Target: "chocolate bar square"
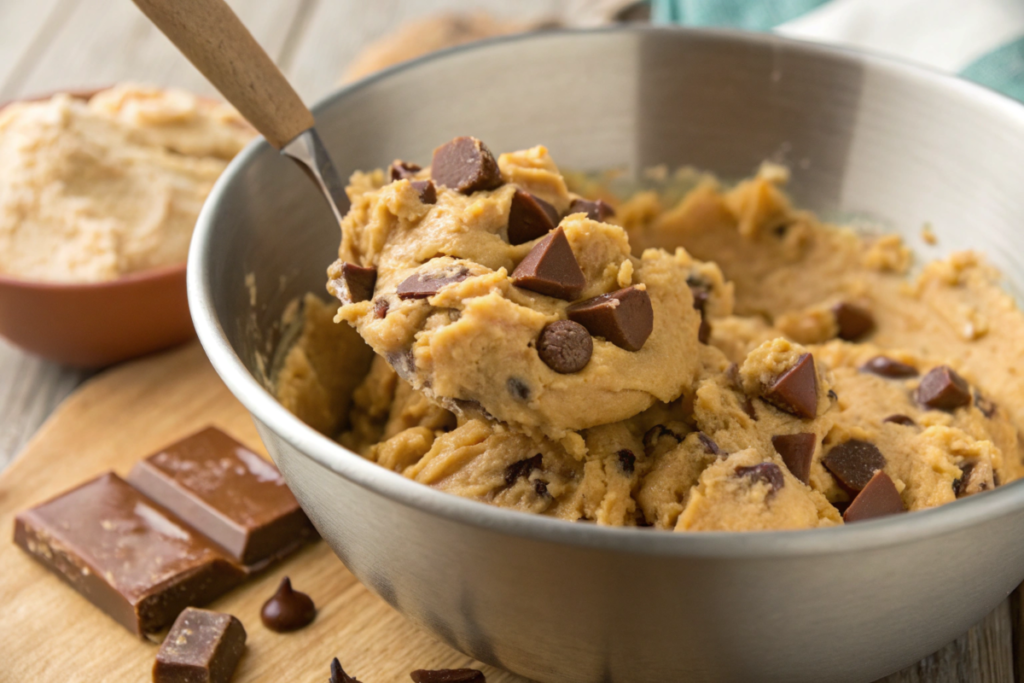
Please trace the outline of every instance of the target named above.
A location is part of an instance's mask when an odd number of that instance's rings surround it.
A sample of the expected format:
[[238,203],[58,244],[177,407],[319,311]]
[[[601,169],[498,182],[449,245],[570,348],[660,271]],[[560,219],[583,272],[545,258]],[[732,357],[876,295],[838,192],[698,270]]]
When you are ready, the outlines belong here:
[[153,683],[229,683],[245,650],[246,632],[240,621],[232,615],[188,607],[178,617],[157,654],[153,669]]

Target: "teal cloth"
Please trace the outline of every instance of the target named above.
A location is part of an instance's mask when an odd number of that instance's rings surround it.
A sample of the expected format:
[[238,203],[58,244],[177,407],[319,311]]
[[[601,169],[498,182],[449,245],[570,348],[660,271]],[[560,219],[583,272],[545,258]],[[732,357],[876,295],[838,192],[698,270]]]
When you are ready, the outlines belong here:
[[1024,36],[980,57],[960,72],[961,76],[1024,102]]

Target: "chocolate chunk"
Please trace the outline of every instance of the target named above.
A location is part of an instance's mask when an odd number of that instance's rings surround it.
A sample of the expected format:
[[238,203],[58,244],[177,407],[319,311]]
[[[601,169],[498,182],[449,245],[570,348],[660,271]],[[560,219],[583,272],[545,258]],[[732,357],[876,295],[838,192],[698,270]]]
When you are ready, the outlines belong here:
[[373,312],[375,319],[384,319],[388,313],[390,305],[387,299],[382,298],[375,300]]
[[360,683],[357,679],[347,674],[343,669],[338,659],[334,658],[331,663],[330,668],[331,675],[329,683]]
[[774,447],[781,457],[793,476],[805,484],[809,483],[809,476],[817,439],[814,433],[799,433],[773,436],[772,441]]
[[480,671],[473,669],[443,669],[441,670],[418,670],[411,672],[410,676],[414,683],[486,683],[485,675]]
[[860,307],[845,302],[841,302],[834,305],[831,309],[837,324],[839,338],[848,341],[855,341],[861,338],[873,330],[876,324],[870,312]]
[[601,222],[605,222],[607,218],[609,218],[615,215],[614,209],[604,201],[599,199],[593,201],[582,199],[574,199],[570,205],[569,214],[585,213],[589,219]]
[[868,484],[875,472],[882,470],[886,464],[886,459],[875,445],[868,442],[856,439],[851,439],[833,447],[822,460],[822,464],[830,471],[845,488],[852,491],[860,491]]
[[622,449],[617,452],[620,465],[624,473],[631,476],[634,472],[635,468],[636,457],[630,449]]
[[708,344],[712,331],[710,323],[705,320],[701,320],[698,330],[698,341],[702,344]]
[[693,308],[699,312],[701,316],[701,321],[698,330],[698,341],[703,344],[707,344],[709,342],[712,330],[710,323],[706,320],[706,305],[710,296],[711,288],[707,282],[696,276],[691,275],[687,279],[687,283],[691,291],[693,299]]
[[959,465],[961,472],[961,477],[954,481],[954,492],[957,498],[965,497],[988,490],[994,487],[994,479],[991,479],[986,475],[992,471],[988,465],[977,459],[967,459]]
[[245,650],[246,632],[240,621],[231,615],[189,607],[180,614],[164,640],[157,654],[152,673],[154,683],[229,683],[239,662]]
[[891,379],[901,379],[918,376],[917,368],[884,356],[876,356],[865,363],[860,370]]
[[399,377],[407,381],[411,381],[416,369],[416,365],[415,358],[411,350],[403,352],[390,352],[385,355],[386,362],[395,370]]
[[284,577],[276,593],[264,603],[261,609],[261,620],[266,627],[276,632],[289,632],[301,629],[313,622],[316,616],[317,611],[313,601],[307,594],[293,590],[289,577]]
[[515,245],[523,244],[543,236],[555,228],[559,219],[558,214],[553,206],[540,198],[518,189],[512,197],[507,227],[507,237],[510,244]]
[[834,390],[830,389],[829,389],[827,393],[829,400],[834,402],[838,400],[838,396],[837,394]]
[[974,392],[974,404],[985,417],[991,419],[995,414],[997,410],[997,405],[992,401],[979,392],[980,391],[976,390]]
[[244,581],[245,572],[212,543],[111,472],[16,516],[14,543],[137,636],[157,632],[172,623],[186,606],[206,604]]
[[535,469],[541,469],[543,460],[542,454],[538,453],[530,458],[518,461],[507,466],[505,470],[504,478],[506,486],[512,486],[520,477],[529,477],[530,473]]
[[649,457],[654,454],[655,450],[663,439],[671,439],[673,446],[683,441],[683,437],[663,425],[658,424],[652,427],[644,434],[643,441],[645,456]]
[[916,422],[909,416],[901,414],[894,414],[887,417],[882,421],[885,423],[893,423],[905,426],[916,426]]
[[389,174],[391,181],[395,181],[401,179],[411,179],[415,177],[416,173],[420,171],[421,167],[417,164],[405,162],[400,160],[397,160],[390,165]]
[[403,300],[428,298],[435,295],[445,286],[464,281],[469,275],[468,269],[463,266],[454,266],[437,271],[415,273],[398,285],[396,292],[399,298]]
[[513,283],[518,287],[568,301],[578,297],[586,285],[586,281],[562,228],[557,228],[544,239],[537,243],[515,269],[511,276]]
[[814,360],[812,354],[806,353],[799,357],[794,366],[776,378],[772,384],[763,391],[763,398],[780,410],[805,419],[814,419],[817,413],[818,395],[818,386]]
[[537,350],[542,361],[554,371],[563,374],[575,373],[584,369],[589,362],[593,351],[593,343],[589,332],[580,324],[567,320],[559,320],[545,326],[538,339]]
[[128,482],[138,490],[174,513],[218,545],[240,564],[251,565],[282,557],[318,535],[275,466],[220,430],[209,427],[172,445],[136,464],[129,474]]
[[752,400],[748,397],[745,397],[741,403],[741,407],[747,416],[754,421],[758,421],[758,418],[755,407]]
[[602,337],[619,347],[634,352],[641,349],[653,330],[653,309],[650,298],[646,291],[636,286],[632,286],[609,294],[605,294],[570,305],[566,310],[568,318],[583,325],[592,335]]
[[423,204],[436,204],[437,198],[436,188],[432,180],[414,180],[409,183],[418,194],[420,199]]
[[458,137],[434,150],[431,171],[431,176],[434,181],[441,185],[468,195],[476,191],[495,189],[503,184],[499,167],[494,157],[484,143],[473,137],[464,136]]
[[784,476],[780,468],[775,463],[760,463],[756,465],[747,467],[739,467],[735,471],[737,477],[745,477],[749,479],[753,482],[762,482],[768,485],[773,493],[785,486]]
[[957,408],[967,405],[971,402],[970,388],[965,380],[953,370],[947,366],[939,366],[934,368],[922,378],[917,390],[917,400],[928,408],[951,411]]
[[356,303],[371,300],[377,277],[377,270],[373,267],[364,267],[338,260],[328,270],[328,291],[344,304]]
[[533,482],[535,494],[540,497],[548,497],[549,495],[546,482],[538,479]]
[[721,456],[723,453],[717,443],[705,434],[702,432],[697,432],[697,437],[703,446],[706,453]]
[[870,478],[847,508],[843,514],[844,522],[850,523],[898,513],[906,511],[904,505],[895,485],[886,473],[880,470]]
[[529,400],[531,393],[529,386],[525,381],[515,377],[510,377],[506,383],[506,388],[512,396],[518,400],[525,401]]

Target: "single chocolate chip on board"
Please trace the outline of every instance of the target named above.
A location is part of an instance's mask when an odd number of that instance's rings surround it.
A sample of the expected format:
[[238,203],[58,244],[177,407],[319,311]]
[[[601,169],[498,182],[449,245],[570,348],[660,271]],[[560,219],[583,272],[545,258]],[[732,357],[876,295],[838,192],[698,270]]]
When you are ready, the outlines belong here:
[[909,416],[901,414],[894,414],[884,418],[883,423],[892,423],[904,426],[916,426],[916,422]]
[[442,670],[418,670],[411,672],[410,676],[414,683],[486,683],[485,676],[481,671],[473,669],[444,669]]
[[603,222],[608,218],[614,216],[615,212],[610,205],[601,200],[596,200],[592,201],[583,199],[576,199],[571,202],[569,212],[570,214],[577,213],[585,213],[589,219],[601,222]]
[[772,437],[773,445],[794,477],[806,484],[808,483],[811,465],[817,442],[817,436],[812,433],[798,433],[796,434],[777,435]]
[[917,376],[919,374],[917,369],[910,365],[895,360],[885,356],[875,356],[866,362],[861,368],[862,371],[867,372],[891,379],[903,379]]
[[418,194],[421,202],[424,204],[436,204],[437,199],[436,188],[432,180],[414,180],[409,183]]
[[357,679],[347,674],[343,669],[338,659],[334,658],[331,663],[330,668],[331,675],[329,683],[360,683]]
[[517,189],[511,200],[507,229],[508,242],[513,245],[523,244],[543,236],[555,228],[559,218],[557,212],[553,206],[540,198],[521,190]]
[[467,195],[477,191],[496,189],[503,184],[499,167],[492,153],[480,140],[467,136],[458,137],[434,150],[431,169],[431,178],[439,184]]
[[332,264],[328,270],[328,290],[344,304],[350,304],[370,300],[372,297],[377,277],[377,270],[373,267],[364,267],[339,260]]
[[563,230],[560,226],[537,243],[515,269],[511,276],[514,285],[523,289],[570,301],[578,297],[586,285],[586,281]]
[[415,273],[398,285],[396,292],[399,298],[404,300],[413,299],[424,299],[435,295],[445,286],[463,281],[468,277],[469,270],[462,266],[434,272]]
[[884,471],[878,470],[860,491],[843,513],[844,522],[849,523],[904,512],[905,508],[900,495],[890,477]]
[[870,312],[858,306],[845,302],[838,302],[831,309],[838,328],[838,337],[843,340],[852,341],[858,340],[873,330],[876,322]]
[[754,482],[762,482],[768,485],[772,492],[782,489],[785,485],[784,475],[778,465],[771,463],[759,463],[759,464],[747,467],[740,467],[735,470],[736,476],[741,477],[745,477]]
[[593,350],[593,343],[590,333],[580,324],[567,320],[559,320],[545,326],[538,339],[537,350],[542,361],[553,370],[561,374],[568,374],[581,371],[589,363]]
[[395,181],[401,179],[410,179],[414,177],[416,173],[420,171],[421,167],[417,164],[405,162],[400,160],[396,160],[391,165],[389,169],[390,180]]
[[621,348],[634,352],[641,349],[653,330],[653,309],[650,298],[646,290],[633,286],[572,304],[565,310],[568,318],[583,325],[592,335],[601,337]]
[[783,411],[805,419],[813,419],[817,416],[818,393],[817,375],[813,355],[806,353],[799,357],[793,367],[780,375],[762,392],[762,397],[777,408]]
[[822,459],[822,463],[845,488],[852,491],[860,491],[868,484],[875,472],[882,470],[886,464],[886,459],[875,445],[865,441],[856,439],[851,439],[833,447]]
[[970,389],[966,381],[958,374],[948,366],[938,366],[927,373],[922,379],[917,390],[917,400],[929,408],[950,411],[968,405],[971,401]]
[[277,632],[288,632],[300,629],[311,623],[316,618],[316,608],[311,598],[307,594],[293,590],[289,577],[284,577],[276,593],[265,602],[261,610],[261,620],[267,628]]

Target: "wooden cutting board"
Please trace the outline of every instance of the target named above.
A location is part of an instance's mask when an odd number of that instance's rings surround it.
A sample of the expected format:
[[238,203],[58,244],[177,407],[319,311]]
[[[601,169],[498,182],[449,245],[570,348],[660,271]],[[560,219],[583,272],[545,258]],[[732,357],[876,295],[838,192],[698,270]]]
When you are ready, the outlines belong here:
[[[205,425],[214,424],[262,454],[266,453],[248,413],[219,380],[197,343],[113,369],[89,381],[61,405],[0,479],[0,544],[0,681],[24,683],[131,683],[148,681],[157,646],[134,637],[18,549],[9,539],[15,514],[110,469],[124,476],[136,461]],[[347,671],[365,683],[409,682],[409,671],[419,668],[481,668],[491,683],[525,682],[523,678],[478,663],[431,638],[358,583],[322,541],[212,604],[211,608],[237,615],[248,631],[248,649],[236,673],[235,682],[322,683],[328,679],[330,659],[338,657]],[[1012,680],[1010,604],[1006,603],[961,638],[909,669],[885,679],[887,683],[1003,682]],[[280,635],[265,629],[259,619],[259,609],[286,574],[296,588],[311,595],[320,610],[315,623],[298,633]]]

